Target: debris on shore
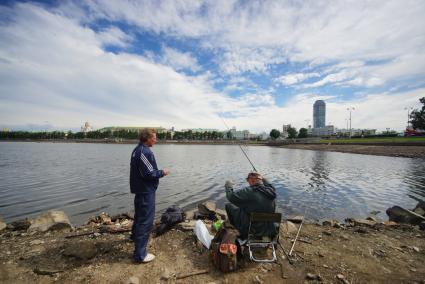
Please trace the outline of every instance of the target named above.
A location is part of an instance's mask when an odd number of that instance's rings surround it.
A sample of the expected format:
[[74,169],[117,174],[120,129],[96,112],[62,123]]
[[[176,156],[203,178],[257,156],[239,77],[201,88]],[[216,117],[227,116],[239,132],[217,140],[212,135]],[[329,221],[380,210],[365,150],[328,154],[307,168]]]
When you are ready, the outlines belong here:
[[[129,237],[133,220],[131,215],[126,213],[110,217],[106,212],[89,219],[85,225],[79,226],[66,225],[66,214],[60,211],[48,212],[32,220],[24,220],[7,224],[0,220],[0,283],[52,283],[56,282],[67,283],[89,282],[94,283],[296,283],[371,283],[387,283],[389,278],[394,283],[425,283],[425,267],[423,263],[425,252],[425,233],[422,222],[415,224],[392,221],[378,222],[373,216],[364,219],[348,218],[343,222],[335,220],[327,220],[320,223],[304,223],[294,251],[294,263],[290,264],[284,253],[279,249],[278,262],[261,264],[244,261],[240,262],[240,268],[235,272],[224,274],[212,266],[208,250],[198,244],[193,234],[194,218],[203,218],[208,226],[213,222],[208,220],[213,214],[219,217],[225,216],[225,212],[216,208],[213,202],[185,212],[186,219],[162,235],[151,239],[148,249],[158,257],[150,264],[134,264],[131,259],[133,244]],[[287,217],[282,223],[280,229],[280,240],[286,251],[292,245],[297,231],[299,218]],[[412,212],[423,216],[418,206]],[[39,229],[35,230],[34,223]]]

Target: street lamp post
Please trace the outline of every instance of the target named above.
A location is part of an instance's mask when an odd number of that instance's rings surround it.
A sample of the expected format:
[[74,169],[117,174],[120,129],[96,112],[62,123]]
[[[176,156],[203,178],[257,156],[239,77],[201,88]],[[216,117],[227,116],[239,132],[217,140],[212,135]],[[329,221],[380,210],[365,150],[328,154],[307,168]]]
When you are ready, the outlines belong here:
[[349,131],[349,137],[351,140],[352,132],[352,125],[351,123],[352,119],[351,114],[354,109],[355,111],[355,108],[354,107],[351,107],[347,108],[347,111],[349,111],[349,124],[350,122],[349,128],[350,126]]
[[348,118],[345,118],[346,127],[346,131],[344,132],[344,136],[346,136],[348,129]]

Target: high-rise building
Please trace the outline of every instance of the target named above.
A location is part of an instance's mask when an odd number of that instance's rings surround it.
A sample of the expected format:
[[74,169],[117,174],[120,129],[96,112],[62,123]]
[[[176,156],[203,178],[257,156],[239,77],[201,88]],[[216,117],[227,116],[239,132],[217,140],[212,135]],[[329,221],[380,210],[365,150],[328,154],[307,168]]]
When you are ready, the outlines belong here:
[[321,128],[325,127],[326,121],[326,105],[324,101],[322,100],[318,100],[314,103],[313,108],[313,128]]
[[283,124],[282,130],[281,137],[286,138],[289,136],[288,130],[289,130],[290,127],[291,129],[291,124],[286,124],[288,125]]

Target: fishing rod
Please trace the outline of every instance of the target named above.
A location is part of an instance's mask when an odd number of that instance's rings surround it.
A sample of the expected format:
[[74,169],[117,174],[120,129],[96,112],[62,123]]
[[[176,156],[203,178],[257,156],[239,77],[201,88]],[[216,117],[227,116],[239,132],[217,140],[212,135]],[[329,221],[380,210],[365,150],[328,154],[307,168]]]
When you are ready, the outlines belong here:
[[292,256],[292,253],[294,248],[300,232],[304,221],[305,220],[305,216],[307,211],[307,206],[304,212],[304,215],[301,222],[296,235],[295,239],[291,248],[289,252],[289,256]]
[[[254,171],[257,172],[258,172],[251,160],[250,160],[248,156],[239,143],[238,145],[242,152],[245,156],[251,165]],[[223,117],[220,116],[220,117],[222,120],[224,124],[228,130],[229,132],[230,130],[230,129],[226,123]]]

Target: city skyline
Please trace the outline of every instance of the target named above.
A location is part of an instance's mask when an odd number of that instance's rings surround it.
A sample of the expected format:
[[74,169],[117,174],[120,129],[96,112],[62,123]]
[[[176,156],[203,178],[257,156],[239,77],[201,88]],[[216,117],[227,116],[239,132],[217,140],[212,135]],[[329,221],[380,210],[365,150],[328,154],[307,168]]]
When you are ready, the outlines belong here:
[[425,37],[425,1],[350,2],[342,1],[331,5],[325,2],[305,2],[297,4],[293,2],[219,1],[207,2],[139,1],[100,2],[95,0],[67,1],[6,1],[0,4],[0,128],[35,130],[78,129],[84,121],[89,121],[95,129],[115,125],[137,126],[142,125],[183,128],[223,128],[222,117],[230,125],[256,133],[280,128],[283,122],[298,128],[309,126],[306,120],[314,120],[310,108],[316,100],[326,101],[326,120],[337,128],[345,128],[349,114],[347,108],[354,107],[352,114],[352,128],[390,129],[401,131],[407,126],[407,109],[419,108],[419,99],[425,95]]

